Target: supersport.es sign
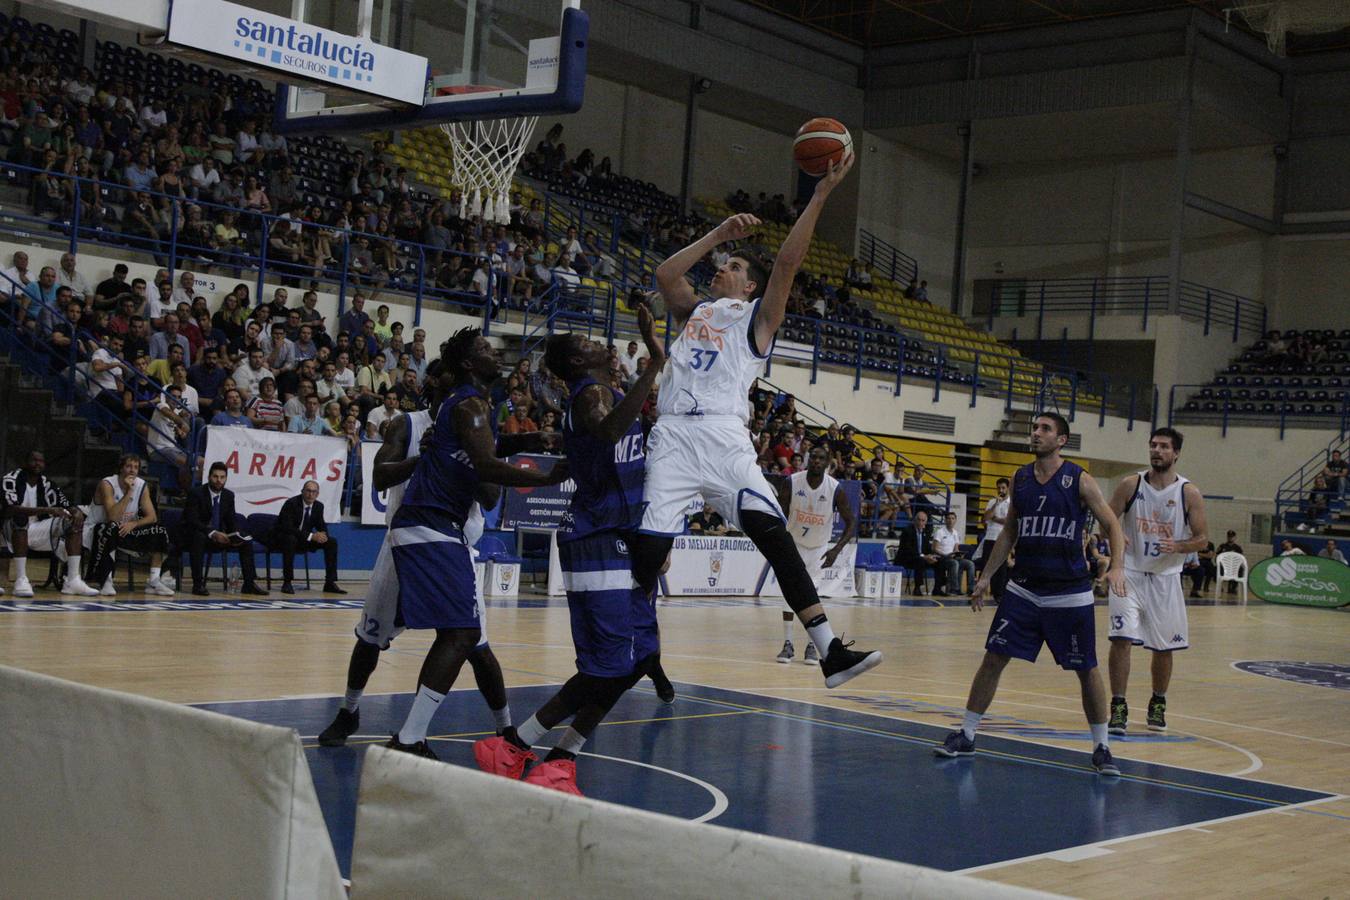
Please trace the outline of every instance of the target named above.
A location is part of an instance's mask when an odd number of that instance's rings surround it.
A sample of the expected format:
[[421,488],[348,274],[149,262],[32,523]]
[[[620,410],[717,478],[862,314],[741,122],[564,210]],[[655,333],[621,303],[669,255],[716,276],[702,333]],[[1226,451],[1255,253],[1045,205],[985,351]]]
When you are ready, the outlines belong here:
[[1301,555],[1268,558],[1253,567],[1249,581],[1254,594],[1267,602],[1327,608],[1341,607],[1350,602],[1350,567],[1331,559]]
[[388,47],[363,38],[341,34],[314,25],[221,0],[172,0],[167,41],[295,75],[417,105],[424,103],[427,74],[427,58]]

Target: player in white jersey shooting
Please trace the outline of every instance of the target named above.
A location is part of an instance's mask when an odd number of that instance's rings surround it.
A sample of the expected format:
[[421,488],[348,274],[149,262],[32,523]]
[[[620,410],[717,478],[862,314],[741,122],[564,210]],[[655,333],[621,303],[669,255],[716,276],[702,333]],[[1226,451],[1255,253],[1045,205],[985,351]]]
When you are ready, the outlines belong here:
[[1125,735],[1128,723],[1127,689],[1133,645],[1141,645],[1152,651],[1152,693],[1147,710],[1147,726],[1150,731],[1166,732],[1166,696],[1173,668],[1173,651],[1188,648],[1188,620],[1180,576],[1186,555],[1208,547],[1206,512],[1199,488],[1174,470],[1184,441],[1181,433],[1167,426],[1154,431],[1149,437],[1149,469],[1122,480],[1113,495],[1110,507],[1121,521],[1126,540],[1125,565],[1126,595],[1109,597],[1110,631],[1109,677],[1112,696],[1108,726],[1111,734]]
[[[834,565],[839,555],[855,536],[857,524],[852,507],[838,481],[827,472],[830,461],[829,451],[823,445],[810,450],[806,469],[785,478],[779,483],[778,496],[780,505],[787,513],[788,529],[817,591],[821,588],[825,571]],[[783,611],[784,645],[776,659],[781,664],[790,663],[795,654],[792,638],[792,628],[795,617],[790,611]],[[819,665],[819,655],[814,644],[808,640],[803,658],[805,665]],[[844,526],[839,538],[827,547],[833,528],[834,515],[837,511]]]
[[806,255],[814,229],[829,194],[849,172],[854,161],[851,154],[829,168],[781,246],[771,272],[755,253],[738,248],[718,270],[710,286],[714,301],[701,301],[684,275],[720,243],[746,238],[760,221],[751,214],[734,215],[700,239],[671,256],[657,269],[656,277],[669,312],[670,345],[668,363],[659,383],[658,420],[648,440],[644,494],[647,506],[633,549],[633,576],[644,589],[652,591],[675,536],[684,532],[684,511],[700,493],[728,524],[749,536],[775,572],[789,606],[803,623],[820,653],[827,687],[834,688],[880,663],[881,653],[853,651],[834,635],[810,577],[787,529],[785,517],[759,465],[747,431],[749,389],[760,374],[785,315],[789,289]]

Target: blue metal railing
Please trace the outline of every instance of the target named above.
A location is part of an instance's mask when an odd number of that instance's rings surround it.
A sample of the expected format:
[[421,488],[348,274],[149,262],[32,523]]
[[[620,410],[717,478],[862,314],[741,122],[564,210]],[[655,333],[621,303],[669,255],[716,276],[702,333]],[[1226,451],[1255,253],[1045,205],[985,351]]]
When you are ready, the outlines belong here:
[[866,229],[859,229],[859,246],[857,258],[868,266],[877,274],[903,286],[919,277],[918,261]]
[[1277,488],[1275,495],[1276,518],[1277,528],[1302,507],[1303,502],[1311,493],[1316,476],[1321,473],[1333,451],[1340,451],[1344,459],[1350,452],[1350,435],[1345,426],[1345,419],[1342,418],[1341,430],[1338,435],[1330,440],[1323,449],[1317,452],[1283,480]]
[[[1221,436],[1226,436],[1234,417],[1259,417],[1268,422],[1273,419],[1278,420],[1279,438],[1283,440],[1291,418],[1318,417],[1322,422],[1337,423],[1340,436],[1344,437],[1350,429],[1350,394],[1342,394],[1339,400],[1316,401],[1297,399],[1300,388],[1252,388],[1220,386],[1209,384],[1173,384],[1168,392],[1167,425],[1172,425],[1179,414],[1220,415]],[[1326,406],[1335,406],[1334,412],[1322,412]],[[1179,394],[1186,399],[1179,401]],[[1311,412],[1306,406],[1314,406]]]
[[[1166,276],[1137,276],[1133,277],[1047,279],[1005,279],[987,284],[988,323],[991,330],[997,317],[1036,317],[1036,340],[1043,339],[1046,314],[1088,315],[1088,339],[1095,338],[1096,319],[1100,316],[1138,315],[1142,330],[1147,331],[1149,319],[1166,313],[1170,281]],[[1188,281],[1182,281],[1179,293],[1179,313],[1183,318],[1203,323],[1205,334],[1223,334],[1238,342],[1242,332],[1263,335],[1267,325],[1267,311],[1262,301]]]

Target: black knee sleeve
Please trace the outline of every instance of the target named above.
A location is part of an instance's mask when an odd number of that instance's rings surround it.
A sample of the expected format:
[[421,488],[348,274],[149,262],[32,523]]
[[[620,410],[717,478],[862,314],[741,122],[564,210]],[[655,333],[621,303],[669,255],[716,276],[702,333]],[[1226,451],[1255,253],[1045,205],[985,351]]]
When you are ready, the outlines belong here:
[[740,517],[743,530],[770,564],[778,580],[787,603],[792,610],[797,613],[819,603],[819,597],[809,574],[783,520],[774,515],[757,511],[742,511]]
[[634,578],[642,589],[650,594],[657,588],[660,572],[673,544],[673,537],[647,534],[636,534],[630,544],[631,563]]

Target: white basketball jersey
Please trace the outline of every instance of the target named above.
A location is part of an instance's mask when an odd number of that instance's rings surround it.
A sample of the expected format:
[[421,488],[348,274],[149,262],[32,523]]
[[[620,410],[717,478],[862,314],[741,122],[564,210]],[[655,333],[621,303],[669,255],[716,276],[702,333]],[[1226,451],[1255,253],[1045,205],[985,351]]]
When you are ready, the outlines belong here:
[[750,330],[760,301],[724,298],[700,304],[686,322],[683,331],[671,342],[667,363],[660,377],[657,409],[658,415],[709,416],[735,416],[745,423],[749,421],[749,392],[757,377],[763,373],[767,356],[759,356],[752,347]]
[[[408,446],[406,458],[416,458],[420,456],[420,447],[422,436],[432,423],[431,412],[424,410],[404,414],[408,421]],[[386,511],[386,524],[391,525],[395,514],[401,505],[407,481],[392,486],[387,490]]]
[[1179,476],[1173,484],[1161,490],[1154,489],[1146,479],[1147,472],[1141,472],[1136,490],[1122,518],[1122,525],[1128,544],[1125,554],[1125,568],[1131,571],[1164,575],[1173,575],[1182,571],[1185,555],[1180,553],[1164,554],[1159,551],[1159,542],[1166,538],[1176,541],[1190,537],[1190,530],[1186,518],[1183,489],[1188,480]]
[[988,518],[991,514],[1006,519],[1009,511],[1009,498],[999,499],[995,496],[986,508],[985,529],[983,540],[991,543],[998,539],[1004,527],[1001,523],[995,522]]
[[[139,509],[146,482],[139,477],[134,480],[132,490],[132,498],[124,509],[122,522],[134,521],[139,518]],[[101,480],[110,487],[114,503],[120,502],[124,495],[118,475],[110,475]],[[102,504],[96,502],[91,505],[88,520],[89,524],[100,524],[108,521]]]
[[812,488],[808,482],[807,471],[800,471],[789,476],[789,507],[787,513],[789,529],[797,546],[804,548],[820,548],[830,539],[833,530],[834,510],[834,499],[838,484],[837,480],[825,473],[819,486]]

